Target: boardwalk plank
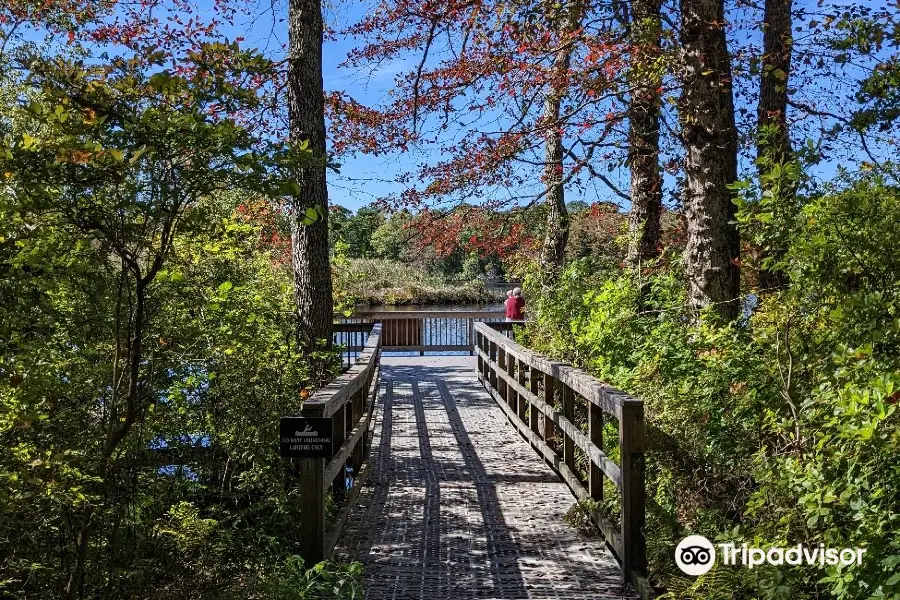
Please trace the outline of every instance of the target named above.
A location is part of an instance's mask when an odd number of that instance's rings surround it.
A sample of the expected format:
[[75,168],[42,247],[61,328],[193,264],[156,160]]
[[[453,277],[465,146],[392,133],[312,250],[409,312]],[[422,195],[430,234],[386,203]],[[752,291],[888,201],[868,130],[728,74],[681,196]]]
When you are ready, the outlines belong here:
[[364,562],[366,595],[369,600],[546,599],[571,600],[635,598],[623,587],[620,569],[600,538],[578,532],[562,520],[575,501],[568,488],[513,429],[501,410],[476,381],[474,359],[467,357],[384,358],[371,461],[372,471],[338,545],[337,558]]

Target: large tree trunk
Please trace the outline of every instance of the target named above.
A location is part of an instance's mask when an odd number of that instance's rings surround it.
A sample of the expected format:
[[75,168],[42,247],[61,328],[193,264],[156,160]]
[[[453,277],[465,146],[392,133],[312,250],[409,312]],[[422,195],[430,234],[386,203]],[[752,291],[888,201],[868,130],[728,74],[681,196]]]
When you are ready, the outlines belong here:
[[547,214],[545,237],[542,249],[541,263],[548,283],[552,283],[565,262],[565,251],[569,233],[569,217],[565,202],[563,167],[563,126],[560,122],[561,103],[568,90],[568,78],[573,44],[569,43],[576,30],[580,25],[584,8],[582,0],[572,0],[568,3],[566,12],[558,24],[560,49],[555,54],[552,66],[552,77],[549,89],[545,98],[543,115],[541,121],[545,131],[545,159],[544,178],[546,198]]
[[[289,0],[289,39],[288,94],[291,139],[297,142],[307,141],[316,162],[298,169],[297,178],[301,192],[293,200],[292,237],[292,254],[298,339],[303,347],[311,348],[320,340],[330,347],[332,334],[333,309],[332,290],[328,240],[328,204],[326,180],[326,151],[322,65],[323,23],[320,0]],[[319,216],[310,224],[303,223],[308,208],[318,208]]]
[[[767,177],[772,171],[774,165],[792,160],[793,154],[787,121],[788,85],[791,65],[792,43],[791,18],[792,0],[766,0],[765,6],[760,96],[758,107],[758,126],[760,131],[757,144],[761,184],[764,191],[771,187]],[[787,282],[786,274],[769,269],[760,272],[760,288],[764,290],[783,287]],[[795,193],[794,182],[781,182],[780,193],[787,196],[781,200],[790,205]],[[761,262],[767,256],[777,260],[784,251],[782,247],[762,249],[757,259]]]
[[686,266],[689,283],[689,305],[696,310],[711,305],[715,314],[723,320],[732,320],[739,314],[739,236],[734,224],[735,206],[732,201],[734,193],[727,188],[737,180],[737,138],[735,122],[730,61],[725,32],[724,0],[681,0],[682,23],[680,36],[684,61],[682,72],[682,93],[679,112],[685,155],[684,208],[687,224]]
[[660,231],[660,217],[662,198],[662,179],[659,163],[659,122],[661,107],[660,87],[661,76],[653,62],[659,56],[661,31],[660,20],[661,0],[632,0],[632,37],[636,51],[633,57],[633,72],[632,92],[629,110],[629,161],[631,176],[631,209],[629,221],[629,239],[627,259],[630,266],[637,267],[657,256]]

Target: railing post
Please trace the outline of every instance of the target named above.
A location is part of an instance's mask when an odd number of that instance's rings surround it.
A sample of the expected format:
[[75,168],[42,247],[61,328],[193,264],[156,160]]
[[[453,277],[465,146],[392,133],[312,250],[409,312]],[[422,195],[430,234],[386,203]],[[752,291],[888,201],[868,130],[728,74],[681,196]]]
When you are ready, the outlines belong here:
[[[348,402],[340,407],[332,416],[332,431],[333,439],[332,446],[333,452],[337,452],[340,448],[346,438],[347,412],[347,408]],[[332,483],[332,492],[337,498],[342,498],[346,489],[344,468],[342,467]]]
[[[419,345],[423,347],[426,346],[426,321],[425,317],[416,320],[417,324],[418,323],[420,331],[419,340]],[[419,353],[420,356],[424,356],[424,350],[420,350]]]
[[490,387],[499,393],[498,378],[496,373],[498,357],[498,351],[496,343],[493,341],[489,341],[488,345],[489,349],[489,362],[488,366],[489,370],[489,375],[488,379]]
[[[370,373],[367,377],[365,386],[359,390],[353,401],[352,406],[351,426],[349,428],[351,431],[361,424],[361,420],[366,407],[369,390],[373,379],[372,375],[375,371],[374,366],[370,369]],[[362,465],[365,454],[365,433],[362,439],[356,446],[351,454],[351,458],[350,462],[353,469],[354,480]]]
[[[506,364],[507,358],[505,349],[501,346],[497,346],[497,371],[506,371]],[[505,381],[502,377],[495,373],[495,377],[497,382],[497,389],[501,398],[508,404],[507,386]]]
[[[506,384],[507,394],[507,403],[514,415],[517,411],[518,394],[512,385]],[[515,373],[517,358],[508,352],[506,352],[506,372],[510,379],[515,381]]]
[[[533,367],[529,367],[529,384],[530,390],[535,397],[539,397],[539,377],[542,373]],[[540,435],[539,422],[539,415],[541,414],[533,404],[529,406],[530,414],[530,428],[533,433],[538,436]]]
[[[477,368],[478,378],[481,383],[484,384],[485,369],[482,355],[479,351],[477,354]],[[476,332],[472,341],[475,349],[483,351],[482,342],[482,336],[480,332]]]
[[301,529],[300,551],[307,565],[311,567],[324,559],[325,533],[325,509],[324,486],[325,458],[303,458],[297,459],[300,480],[303,484],[300,491],[301,503],[300,509]]
[[[574,413],[575,403],[575,397],[574,393],[568,385],[562,384],[562,400],[563,416],[571,423],[575,423]],[[575,472],[575,456],[574,451],[575,447],[574,442],[569,436],[563,433],[563,453],[565,465]]]
[[[554,394],[556,383],[555,379],[551,374],[543,373],[543,401],[550,407],[554,407]],[[543,437],[544,441],[548,443],[554,437],[554,425],[551,419],[546,415],[544,415],[544,426]]]
[[628,579],[632,580],[632,573],[646,574],[646,550],[643,532],[645,517],[644,459],[644,437],[643,404],[639,402],[627,402],[622,405],[622,413],[619,425],[619,439],[621,458],[620,465],[622,480],[621,508],[622,551],[623,572]]
[[481,341],[482,339],[482,347],[485,354],[484,363],[484,376],[486,388],[490,388],[492,383],[493,365],[492,360],[493,362],[494,357],[491,343],[488,337],[482,334]]
[[[600,407],[592,403],[588,403],[589,413],[589,433],[591,443],[599,449],[603,450],[603,412]],[[600,467],[591,460],[589,474],[589,492],[592,499],[599,501],[603,499],[603,475]]]
[[[525,423],[527,423],[527,412],[529,404],[527,398],[523,395],[518,395],[518,417]],[[523,388],[526,386],[526,367],[525,362],[519,359],[517,360],[518,382]]]
[[[467,342],[474,345],[475,341],[475,332],[474,328],[475,320],[474,318],[467,318],[468,333]],[[469,353],[470,355],[474,354],[474,351]]]

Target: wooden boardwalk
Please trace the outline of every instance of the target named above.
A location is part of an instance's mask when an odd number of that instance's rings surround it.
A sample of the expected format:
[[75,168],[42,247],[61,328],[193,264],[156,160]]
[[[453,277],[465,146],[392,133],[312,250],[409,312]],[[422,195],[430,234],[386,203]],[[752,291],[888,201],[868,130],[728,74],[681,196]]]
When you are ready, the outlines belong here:
[[503,413],[476,380],[474,357],[429,356],[382,359],[382,374],[370,464],[371,471],[336,549],[336,559],[363,561],[367,600],[543,599],[580,600],[636,597],[624,588],[620,569],[600,538],[579,533],[562,519],[575,501],[569,489],[514,430]]

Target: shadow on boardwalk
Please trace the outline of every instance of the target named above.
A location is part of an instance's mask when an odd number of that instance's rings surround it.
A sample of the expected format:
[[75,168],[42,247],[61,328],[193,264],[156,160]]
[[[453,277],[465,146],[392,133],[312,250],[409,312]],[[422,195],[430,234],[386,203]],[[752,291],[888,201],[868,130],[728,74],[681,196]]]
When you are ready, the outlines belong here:
[[371,460],[373,469],[338,548],[338,558],[364,562],[366,595],[369,600],[448,599],[522,599],[526,598],[583,599],[624,598],[619,569],[600,539],[580,535],[562,520],[574,500],[567,488],[510,426],[502,412],[475,380],[472,359],[466,357],[384,358],[380,404]]

